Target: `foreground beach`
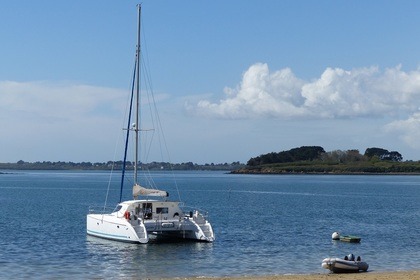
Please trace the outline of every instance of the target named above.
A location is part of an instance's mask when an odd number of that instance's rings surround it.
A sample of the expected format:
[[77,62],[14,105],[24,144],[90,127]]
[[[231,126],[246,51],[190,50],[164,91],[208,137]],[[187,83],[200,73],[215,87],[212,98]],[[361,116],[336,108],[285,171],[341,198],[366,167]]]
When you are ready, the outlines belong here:
[[189,278],[189,279],[212,280],[218,279],[229,280],[294,280],[357,280],[416,280],[420,279],[420,271],[402,271],[400,272],[369,272],[361,273],[339,274],[335,274],[326,272],[325,274],[292,275],[271,276],[267,276],[243,277],[233,277],[211,278]]

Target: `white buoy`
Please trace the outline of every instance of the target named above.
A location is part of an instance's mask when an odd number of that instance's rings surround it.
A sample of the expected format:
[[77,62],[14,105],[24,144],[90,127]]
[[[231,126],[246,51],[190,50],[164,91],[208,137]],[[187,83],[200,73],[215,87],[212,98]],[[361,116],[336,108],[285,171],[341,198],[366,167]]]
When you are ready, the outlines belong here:
[[334,232],[332,235],[332,239],[335,240],[339,240],[340,238],[340,233],[338,232]]

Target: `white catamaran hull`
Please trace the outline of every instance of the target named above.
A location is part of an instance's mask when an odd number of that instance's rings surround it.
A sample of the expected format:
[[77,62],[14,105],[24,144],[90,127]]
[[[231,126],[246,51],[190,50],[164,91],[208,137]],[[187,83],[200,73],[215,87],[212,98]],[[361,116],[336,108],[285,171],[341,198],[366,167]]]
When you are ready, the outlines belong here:
[[87,214],[87,234],[98,237],[127,242],[143,243],[147,243],[151,235],[159,237],[166,237],[188,239],[207,242],[214,242],[214,233],[211,225],[202,214],[197,211],[192,212],[187,215],[180,209],[177,202],[144,200],[134,200],[122,202],[118,206],[118,210],[110,214]]
[[146,243],[149,241],[147,233],[144,225],[140,220],[134,221],[130,221],[120,217],[119,217],[114,213],[110,214],[91,214],[87,215],[87,234],[98,237],[115,240],[127,242],[142,243]]

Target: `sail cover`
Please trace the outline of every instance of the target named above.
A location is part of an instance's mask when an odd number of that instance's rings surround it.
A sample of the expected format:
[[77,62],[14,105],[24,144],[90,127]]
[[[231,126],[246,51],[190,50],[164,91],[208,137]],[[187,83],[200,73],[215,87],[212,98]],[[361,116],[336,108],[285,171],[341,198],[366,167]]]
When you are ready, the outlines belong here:
[[154,196],[163,197],[167,197],[170,195],[165,191],[163,191],[155,189],[151,189],[145,188],[137,184],[136,183],[133,187],[133,197],[137,198],[139,195],[144,196]]

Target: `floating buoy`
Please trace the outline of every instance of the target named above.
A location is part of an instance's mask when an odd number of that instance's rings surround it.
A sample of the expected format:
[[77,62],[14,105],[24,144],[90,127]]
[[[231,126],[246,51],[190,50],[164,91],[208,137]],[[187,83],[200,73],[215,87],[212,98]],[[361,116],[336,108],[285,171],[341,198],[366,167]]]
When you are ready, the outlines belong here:
[[339,240],[340,238],[340,233],[338,232],[334,232],[332,235],[332,239],[335,240]]

